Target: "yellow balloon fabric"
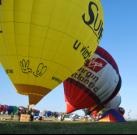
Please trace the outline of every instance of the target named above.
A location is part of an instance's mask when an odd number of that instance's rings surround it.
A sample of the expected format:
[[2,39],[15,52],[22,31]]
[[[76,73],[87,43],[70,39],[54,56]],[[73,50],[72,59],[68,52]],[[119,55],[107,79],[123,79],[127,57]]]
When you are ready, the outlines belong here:
[[86,60],[90,58],[94,52],[99,42],[102,35],[104,19],[103,18],[103,11],[102,6],[99,0],[0,0],[0,61],[4,67],[7,73],[16,87],[18,92],[22,94],[29,95],[30,99],[30,104],[35,104],[45,95],[58,85],[69,76],[82,66]]

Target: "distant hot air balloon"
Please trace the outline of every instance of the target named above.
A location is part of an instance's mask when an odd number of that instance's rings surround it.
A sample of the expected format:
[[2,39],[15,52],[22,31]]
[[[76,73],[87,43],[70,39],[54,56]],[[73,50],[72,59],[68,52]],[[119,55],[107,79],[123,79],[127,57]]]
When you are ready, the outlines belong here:
[[91,59],[75,73],[71,75],[71,77],[64,81],[64,91],[66,104],[67,108],[66,112],[69,113],[79,109],[90,108],[91,112],[100,110],[103,108],[116,96],[120,89],[121,85],[121,78],[120,76],[118,67],[113,57],[104,49],[100,47],[98,47],[95,53]]
[[82,66],[84,62],[92,56],[102,35],[104,19],[103,18],[103,13],[102,6],[99,0],[72,0],[74,1],[68,0],[0,0],[0,61],[16,87],[18,92],[22,94],[29,95],[30,100],[30,104],[36,104],[40,99],[64,80]]

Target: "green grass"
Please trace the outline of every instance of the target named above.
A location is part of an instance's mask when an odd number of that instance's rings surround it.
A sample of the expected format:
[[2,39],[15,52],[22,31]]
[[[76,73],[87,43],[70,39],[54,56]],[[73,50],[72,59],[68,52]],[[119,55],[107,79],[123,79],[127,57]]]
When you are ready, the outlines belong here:
[[31,122],[27,123],[13,122],[0,122],[0,134],[4,133],[17,134],[30,134],[28,133],[35,134],[45,133],[50,134],[89,134],[94,133],[94,134],[98,133],[103,134],[110,134],[108,133],[115,134],[133,134],[137,133],[137,122],[116,123],[95,123],[71,122]]

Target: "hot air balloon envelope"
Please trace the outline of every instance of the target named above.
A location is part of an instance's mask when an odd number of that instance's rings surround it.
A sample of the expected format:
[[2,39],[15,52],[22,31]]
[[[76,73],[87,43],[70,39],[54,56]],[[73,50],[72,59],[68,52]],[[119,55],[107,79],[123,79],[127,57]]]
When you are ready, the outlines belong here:
[[68,114],[69,113],[76,110],[80,109],[89,108],[91,109],[91,111],[100,109],[102,108],[110,101],[116,96],[120,89],[121,85],[121,80],[116,62],[115,61],[109,53],[104,49],[100,47],[98,47],[95,53],[91,59],[75,73],[71,75],[71,77],[64,81],[64,91],[67,109]]
[[30,103],[33,104],[37,103],[41,98],[58,85],[69,76],[82,66],[85,61],[92,56],[99,42],[102,35],[104,19],[103,21],[103,13],[102,6],[99,0],[72,0],[74,1],[68,0],[0,0],[0,61],[4,67],[6,71],[17,88],[17,92],[30,96]]

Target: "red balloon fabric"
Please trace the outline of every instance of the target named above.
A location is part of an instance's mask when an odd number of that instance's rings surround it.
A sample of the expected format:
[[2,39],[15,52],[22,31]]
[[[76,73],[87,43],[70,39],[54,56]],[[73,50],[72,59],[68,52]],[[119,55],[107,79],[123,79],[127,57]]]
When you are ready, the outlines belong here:
[[103,109],[102,108],[117,95],[120,89],[121,85],[121,78],[120,76],[118,67],[114,59],[106,50],[101,47],[98,47],[96,51],[90,60],[85,63],[78,71],[71,75],[72,76],[63,82],[64,87],[64,91],[66,106],[66,113],[70,113],[76,110],[86,108],[90,108],[91,111]]

